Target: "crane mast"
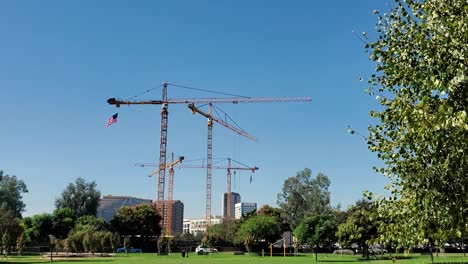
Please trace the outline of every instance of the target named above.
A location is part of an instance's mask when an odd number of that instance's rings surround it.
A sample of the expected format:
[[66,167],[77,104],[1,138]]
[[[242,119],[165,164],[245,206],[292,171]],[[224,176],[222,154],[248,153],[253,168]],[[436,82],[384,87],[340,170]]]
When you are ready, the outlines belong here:
[[207,118],[208,118],[208,127],[207,150],[207,165],[206,188],[206,213],[205,217],[207,226],[211,224],[211,202],[212,180],[212,126],[214,121],[228,128],[241,135],[253,140],[257,139],[243,131],[238,129],[219,119],[215,118],[212,114],[212,106],[211,102],[208,106],[208,113],[205,113],[198,108],[193,105],[195,104],[189,104],[187,107],[191,109],[193,114],[197,113]]

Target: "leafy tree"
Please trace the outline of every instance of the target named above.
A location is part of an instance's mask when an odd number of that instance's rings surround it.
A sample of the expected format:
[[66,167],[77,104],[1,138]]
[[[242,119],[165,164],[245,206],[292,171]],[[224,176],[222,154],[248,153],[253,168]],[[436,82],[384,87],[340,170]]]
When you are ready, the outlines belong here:
[[54,220],[51,214],[44,213],[24,218],[25,231],[27,236],[33,244],[48,244],[49,240],[49,235],[53,233],[53,228]]
[[371,111],[370,115],[378,120],[378,124],[370,126],[368,142],[370,150],[376,153],[385,165],[375,170],[389,177],[391,183],[388,188],[392,195],[379,201],[380,212],[394,223],[393,228],[383,228],[387,240],[403,240],[408,244],[428,243],[433,246],[441,230],[453,230],[460,236],[468,218],[468,193],[466,189],[468,185],[468,136],[468,61],[466,57],[468,53],[467,39],[468,10],[466,0],[449,0],[445,1],[431,0],[422,1],[410,0],[399,0],[391,10],[382,14],[376,11],[378,22],[376,27],[378,39],[367,44],[370,54],[370,59],[376,62],[376,73],[371,76],[369,94],[375,95],[381,106],[378,111]]
[[120,235],[117,233],[113,233],[110,238],[110,240],[112,252],[116,252],[119,246],[120,242]]
[[356,242],[364,254],[362,255],[369,257],[369,253],[368,249],[371,242],[375,239],[377,239],[377,228],[379,224],[378,220],[375,217],[376,205],[369,201],[362,199],[349,209],[350,214],[346,222],[339,225],[336,235],[341,246],[348,246]]
[[16,241],[18,236],[19,236],[24,232],[24,228],[20,221],[20,219],[14,215],[12,211],[0,207],[0,240],[4,237],[8,243],[3,245],[9,250],[13,246]]
[[245,221],[240,227],[237,233],[236,238],[236,243],[244,243],[246,249],[250,252],[253,245],[257,244],[261,241],[269,242],[273,242],[280,237],[280,232],[279,225],[273,217],[261,215],[257,215],[250,218]]
[[124,244],[125,251],[128,256],[128,254],[129,250],[131,246],[131,241],[129,236],[125,236],[124,239],[123,246]]
[[28,192],[26,185],[22,180],[18,180],[16,176],[3,175],[5,174],[0,169],[0,207],[1,207],[13,212],[16,217],[21,217],[21,213],[25,210],[25,205],[22,200],[22,194]]
[[[229,219],[225,219],[222,223],[213,225],[207,227],[207,231],[203,234],[204,237],[205,233],[207,233],[213,235],[211,236],[216,236],[216,240],[220,240],[229,243],[234,243],[235,239],[236,233],[240,225],[241,221],[237,220]],[[202,240],[203,242],[203,237]]]
[[18,236],[16,240],[16,248],[19,256],[21,256],[23,249],[24,251],[25,245],[25,236],[23,231],[21,234],[21,235]]
[[94,181],[90,182],[86,182],[83,178],[78,178],[75,183],[70,183],[66,188],[61,194],[60,197],[56,199],[55,204],[57,209],[67,208],[71,209],[76,217],[80,217],[86,215],[96,215],[100,197],[100,192],[96,188],[96,184]]
[[280,207],[285,212],[287,221],[291,224],[291,228],[295,228],[302,219],[307,216],[320,214],[329,210],[330,208],[330,194],[328,190],[330,183],[329,179],[325,174],[320,173],[314,178],[311,177],[311,170],[307,168],[302,171],[298,172],[296,176],[288,178],[283,184],[282,193],[278,194],[277,198],[277,202]]
[[203,237],[201,242],[202,244],[210,247],[214,247],[220,238],[220,237],[217,232],[211,232],[212,229],[207,229],[206,232],[203,233]]
[[317,263],[318,246],[322,245],[326,245],[330,246],[335,238],[335,233],[337,230],[337,225],[336,221],[332,215],[315,215],[313,216],[307,217],[298,225],[294,231],[294,235],[298,240],[300,244],[306,244],[311,246],[315,248],[315,259]]
[[119,234],[127,236],[133,236],[140,235],[147,238],[153,237],[160,236],[161,232],[161,217],[156,209],[155,205],[147,204],[140,204],[136,206],[125,206],[119,209],[111,221],[112,226]]
[[70,231],[75,225],[76,219],[76,217],[73,212],[70,208],[61,208],[56,210],[55,210],[52,215],[53,219],[53,229],[52,233],[58,238],[62,239],[66,237]]
[[286,231],[290,231],[290,228],[288,223],[287,223],[285,211],[283,209],[279,208],[272,207],[268,205],[264,205],[258,210],[257,215],[261,215],[270,216],[274,217],[276,220],[280,225],[280,227],[281,233]]

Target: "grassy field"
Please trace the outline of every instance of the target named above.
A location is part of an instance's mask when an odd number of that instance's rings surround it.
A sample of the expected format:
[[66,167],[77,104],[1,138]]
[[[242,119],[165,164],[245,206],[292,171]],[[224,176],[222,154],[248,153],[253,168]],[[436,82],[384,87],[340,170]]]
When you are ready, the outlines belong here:
[[[187,258],[182,258],[180,254],[175,253],[169,256],[158,256],[149,253],[147,254],[130,254],[127,256],[123,254],[116,257],[109,257],[93,258],[89,257],[85,258],[55,259],[54,263],[72,263],[95,264],[128,264],[132,263],[143,264],[152,264],[156,263],[167,264],[257,264],[270,264],[289,263],[293,264],[310,263],[315,263],[315,257],[312,255],[306,255],[291,257],[269,257],[251,256],[247,255],[243,256],[235,256],[231,253],[221,253],[204,256],[200,256],[192,254]],[[369,264],[386,263],[390,264],[394,262],[389,259],[373,259],[369,261],[360,259],[360,256],[344,256],[319,254],[318,261],[322,263],[362,263]],[[49,262],[49,258],[42,258],[39,256],[25,256],[21,257],[13,256],[9,256],[8,259],[0,260],[0,263],[45,263]],[[408,257],[398,256],[395,263],[405,264],[416,263],[430,263],[430,256],[425,255],[413,254]],[[435,262],[440,263],[451,263],[455,262],[462,263],[468,263],[468,257],[465,257],[461,254],[446,254],[445,256],[435,257]]]

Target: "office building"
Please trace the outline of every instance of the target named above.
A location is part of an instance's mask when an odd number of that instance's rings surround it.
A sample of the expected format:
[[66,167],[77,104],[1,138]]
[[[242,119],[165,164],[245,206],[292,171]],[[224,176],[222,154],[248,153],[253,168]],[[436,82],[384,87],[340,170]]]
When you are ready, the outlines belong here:
[[250,212],[258,210],[257,209],[257,204],[255,203],[248,203],[242,202],[244,203],[239,203],[235,204],[235,219],[239,219],[244,215]]
[[230,194],[231,198],[231,203],[230,212],[228,212],[228,207],[227,205],[228,199],[227,199],[229,194],[224,192],[222,201],[223,202],[222,207],[223,217],[227,219],[233,219],[235,215],[235,204],[239,203],[241,202],[241,198],[240,194],[235,192],[231,192]]
[[133,197],[127,196],[120,196],[106,195],[101,199],[100,199],[97,211],[97,217],[102,217],[105,221],[109,222],[114,216],[118,210],[120,208],[124,206],[134,206],[140,204],[151,204],[152,200]]

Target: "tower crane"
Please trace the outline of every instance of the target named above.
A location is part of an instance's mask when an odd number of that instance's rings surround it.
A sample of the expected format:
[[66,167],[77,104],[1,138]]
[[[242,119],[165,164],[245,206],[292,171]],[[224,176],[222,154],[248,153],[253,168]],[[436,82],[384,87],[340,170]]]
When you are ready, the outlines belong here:
[[[167,141],[168,119],[168,108],[169,104],[220,103],[231,103],[235,104],[242,103],[276,102],[292,102],[311,101],[311,97],[306,96],[302,97],[240,97],[218,98],[181,98],[169,99],[167,93],[168,83],[162,83],[162,95],[161,100],[150,100],[136,101],[122,100],[114,98],[109,98],[107,101],[108,104],[118,107],[122,105],[161,105],[160,141],[159,156],[159,164],[157,196],[157,199],[162,205],[164,200],[166,161]],[[207,168],[207,176],[210,169]],[[159,211],[164,214],[163,210]],[[162,216],[164,220],[164,215],[162,215]]]
[[[231,171],[234,171],[234,173],[241,170],[250,171],[253,173],[259,169],[258,167],[235,167],[231,166],[231,161],[233,161],[231,158],[227,158],[228,162],[227,166],[212,165],[211,168],[214,169],[220,169],[227,170],[227,198],[226,202],[227,206],[226,211],[226,218],[229,219],[233,218],[233,215],[231,213],[232,209],[231,178]],[[182,168],[207,168],[207,165],[178,164],[174,164],[170,169],[172,169],[172,176],[173,174],[173,167]],[[143,167],[150,166],[155,166],[155,164],[147,163],[139,163],[134,165]],[[170,181],[169,193],[173,193],[171,189],[173,186]],[[238,162],[234,160],[234,162],[240,163]],[[153,175],[156,171],[152,173]]]
[[[192,103],[187,106],[192,110],[192,114],[198,113],[208,119],[207,126],[208,130],[207,145],[207,165],[206,188],[206,222],[209,226],[211,222],[211,208],[212,172],[212,133],[213,121],[214,121],[237,133],[250,139],[256,141],[256,138],[237,128],[232,126],[225,122],[217,118],[212,115],[212,103],[208,103],[208,113],[203,112]],[[229,208],[230,206],[230,198],[228,201]],[[231,197],[230,190],[228,196]]]
[[[166,221],[167,222],[163,223],[165,227],[165,234],[169,237],[172,233],[172,215],[173,191],[174,171],[173,166],[182,162],[184,160],[184,156],[180,156],[178,159],[174,161],[174,155],[172,152],[171,157],[171,162],[164,167],[169,169],[169,179],[168,194],[167,205],[165,205],[163,200],[163,206],[159,205],[157,206],[161,207],[163,211],[165,208],[163,207],[167,206],[167,217],[162,219]],[[149,174],[148,176],[151,177],[159,173],[160,169],[157,169]],[[162,203],[159,200],[158,203]]]

